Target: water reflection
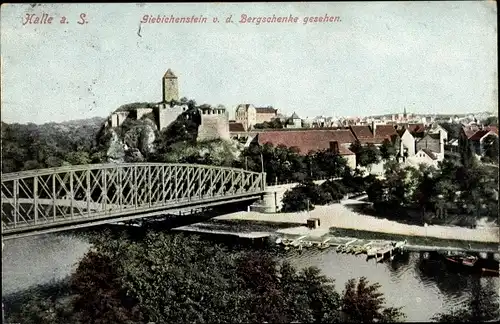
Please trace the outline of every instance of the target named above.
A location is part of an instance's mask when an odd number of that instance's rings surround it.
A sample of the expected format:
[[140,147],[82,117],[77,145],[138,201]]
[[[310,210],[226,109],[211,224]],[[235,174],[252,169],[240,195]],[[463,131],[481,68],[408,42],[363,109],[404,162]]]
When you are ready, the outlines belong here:
[[[373,259],[367,261],[364,255],[339,254],[333,249],[320,250],[316,248],[309,248],[301,251],[293,250],[285,251],[281,250],[277,255],[298,267],[316,266],[336,281],[337,290],[341,291],[348,279],[364,276],[371,282],[380,283],[388,305],[402,307],[408,321],[429,321],[435,313],[449,311],[465,305],[484,304],[494,305],[495,298],[498,300],[499,278],[473,276],[450,272],[443,263],[432,259],[425,259],[421,253],[407,253],[397,256],[392,262],[376,263]],[[24,289],[29,285],[43,283],[70,273],[73,266],[90,246],[85,240],[72,237],[47,235],[10,241],[6,244],[2,258],[2,267],[3,293]]]

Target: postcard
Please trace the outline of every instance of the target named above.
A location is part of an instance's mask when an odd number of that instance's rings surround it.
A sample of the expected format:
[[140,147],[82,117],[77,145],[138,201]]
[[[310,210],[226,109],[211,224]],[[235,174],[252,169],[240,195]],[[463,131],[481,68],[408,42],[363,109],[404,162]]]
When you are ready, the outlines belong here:
[[178,323],[196,322],[259,323],[499,321],[498,128],[498,77],[497,4],[493,1],[406,2],[128,3],[2,4],[1,9],[1,120],[2,314],[4,322],[117,323]]

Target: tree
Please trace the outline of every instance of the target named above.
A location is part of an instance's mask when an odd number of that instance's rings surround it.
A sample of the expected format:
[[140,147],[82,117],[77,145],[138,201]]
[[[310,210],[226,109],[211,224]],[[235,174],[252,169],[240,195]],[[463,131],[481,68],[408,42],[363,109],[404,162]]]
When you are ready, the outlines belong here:
[[326,180],[320,187],[321,191],[322,191],[329,194],[332,200],[332,201],[336,202],[342,199],[347,193],[347,189],[338,181]]
[[483,123],[486,126],[497,126],[498,128],[498,117],[496,116],[490,116],[485,119]]
[[74,310],[78,315],[79,320],[83,323],[93,323],[97,324],[114,323],[136,323],[142,319],[142,315],[138,307],[138,300],[127,295],[127,291],[120,286],[118,268],[115,260],[109,256],[104,255],[94,251],[89,251],[80,262],[74,274],[71,279],[72,288],[76,294],[73,304]]
[[381,159],[381,154],[379,149],[371,143],[366,146],[362,146],[360,142],[356,140],[349,148],[352,152],[356,154],[356,158],[357,164],[364,167],[368,167],[369,165],[378,163]]
[[498,164],[499,154],[499,141],[498,136],[489,136],[484,140],[483,145],[484,151],[484,155],[487,159],[488,160],[494,163]]
[[372,144],[368,144],[367,146],[362,148],[361,152],[359,154],[359,164],[362,166],[366,167],[372,164],[375,164],[381,161],[381,156],[380,152],[378,148]]
[[298,271],[287,262],[279,262],[266,250],[255,252],[245,251],[231,252],[216,244],[206,242],[196,237],[160,232],[149,232],[143,237],[133,239],[123,236],[115,237],[108,232],[90,240],[94,247],[81,260],[71,278],[74,297],[71,307],[54,309],[54,302],[39,298],[23,303],[24,313],[10,317],[18,322],[48,324],[61,323],[176,323],[185,322],[208,323],[294,323],[338,323],[342,320],[355,322],[361,319],[368,321],[392,321],[399,315],[398,310],[385,307],[377,285],[367,285],[362,278],[356,292],[348,288],[342,298],[335,288],[334,281],[324,276],[318,268],[310,267]]
[[284,126],[280,119],[276,118],[269,121],[264,122],[262,123],[258,123],[253,126],[254,129],[280,129],[284,128]]
[[388,160],[396,156],[397,152],[397,151],[393,144],[387,139],[385,139],[382,144],[380,148],[381,159]]
[[359,323],[374,322],[398,322],[402,320],[404,316],[400,308],[388,307],[385,306],[385,300],[382,293],[379,291],[380,285],[376,283],[374,284],[370,284],[365,277],[361,277],[357,283],[355,279],[350,279],[346,284],[345,289],[342,294],[341,305],[343,313],[347,316],[347,321]]
[[[316,192],[316,190],[312,190],[306,185],[300,185],[296,187],[288,190],[284,194],[282,202],[283,206],[281,210],[283,212],[293,212],[309,210],[313,210],[314,206],[313,202],[310,197],[311,194],[310,191]],[[317,200],[321,199],[321,200],[325,199],[323,195],[321,197],[315,199]]]
[[386,195],[387,188],[385,187],[385,183],[382,181],[377,179],[372,183],[368,187],[366,191],[368,198],[368,200],[372,202],[373,203],[375,208],[377,209],[379,204],[384,202],[387,200]]
[[66,161],[72,165],[83,165],[88,164],[92,161],[89,155],[89,152],[83,151],[77,151],[75,152],[70,152],[66,154],[65,161]]
[[358,156],[361,152],[363,148],[361,144],[358,140],[354,140],[356,141],[352,143],[349,148],[352,152],[356,154],[356,158],[358,162]]
[[344,170],[347,166],[347,161],[341,156],[337,153],[330,149],[327,149],[314,152],[310,152],[308,155],[311,166],[311,170],[314,170],[313,176],[317,175],[320,177],[338,177],[343,174]]

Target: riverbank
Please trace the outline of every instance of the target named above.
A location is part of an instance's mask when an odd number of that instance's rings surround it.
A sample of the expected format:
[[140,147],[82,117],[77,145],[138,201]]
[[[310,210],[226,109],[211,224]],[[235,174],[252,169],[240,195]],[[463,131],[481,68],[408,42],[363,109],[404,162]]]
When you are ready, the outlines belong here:
[[215,220],[236,221],[251,221],[271,223],[293,223],[302,225],[295,230],[299,235],[301,230],[305,233],[309,230],[305,227],[308,218],[318,218],[320,221],[319,229],[323,230],[338,229],[353,230],[423,238],[427,239],[431,238],[462,241],[488,243],[494,243],[498,244],[500,236],[498,227],[470,229],[453,226],[432,225],[427,227],[422,226],[402,224],[397,222],[356,213],[346,205],[358,204],[362,204],[361,197],[356,200],[352,199],[345,200],[338,204],[334,204],[325,206],[316,206],[314,210],[307,212],[283,213],[238,212],[216,217]]

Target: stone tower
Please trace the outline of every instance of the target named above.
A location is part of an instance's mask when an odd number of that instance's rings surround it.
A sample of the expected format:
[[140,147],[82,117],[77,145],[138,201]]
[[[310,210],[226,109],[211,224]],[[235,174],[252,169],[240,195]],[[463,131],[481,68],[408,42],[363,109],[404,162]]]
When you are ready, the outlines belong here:
[[179,101],[178,82],[178,80],[174,73],[173,73],[169,68],[163,77],[163,102],[169,102],[173,100],[178,101]]

